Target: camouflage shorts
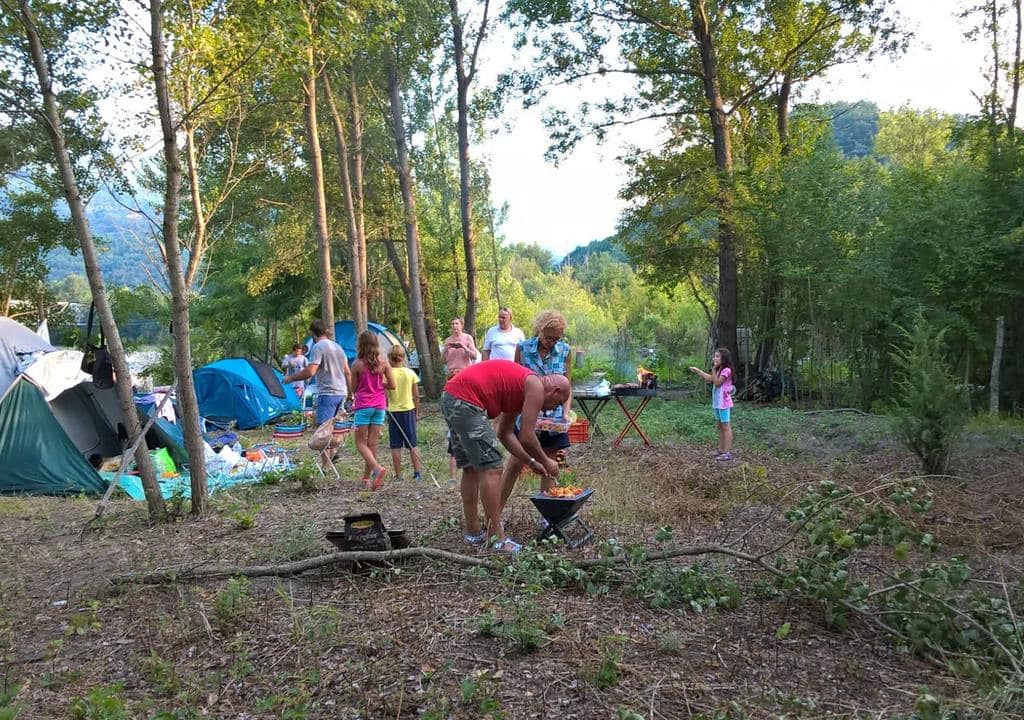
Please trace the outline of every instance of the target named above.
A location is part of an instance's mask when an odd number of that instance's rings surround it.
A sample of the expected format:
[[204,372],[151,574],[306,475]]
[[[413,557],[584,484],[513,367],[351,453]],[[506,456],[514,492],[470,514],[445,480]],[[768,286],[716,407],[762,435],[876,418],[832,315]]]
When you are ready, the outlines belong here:
[[452,452],[460,469],[484,470],[500,468],[502,464],[502,456],[498,440],[491,423],[483,409],[466,401],[454,397],[447,393],[443,393],[440,402],[441,412],[450,429],[450,440]]

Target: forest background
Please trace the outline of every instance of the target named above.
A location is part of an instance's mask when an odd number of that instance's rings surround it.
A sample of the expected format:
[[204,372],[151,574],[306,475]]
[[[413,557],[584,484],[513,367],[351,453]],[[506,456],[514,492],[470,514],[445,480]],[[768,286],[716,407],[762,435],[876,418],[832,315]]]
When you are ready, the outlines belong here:
[[[780,371],[800,397],[825,404],[875,407],[895,394],[890,354],[916,320],[945,330],[944,356],[974,403],[987,401],[998,316],[1006,318],[1000,405],[1016,413],[1024,402],[1024,277],[1022,266],[1023,158],[1017,123],[1020,64],[1020,3],[993,1],[962,9],[964,31],[988,49],[986,65],[978,68],[978,112],[960,117],[906,108],[882,112],[870,101],[824,104],[797,101],[808,84],[830,68],[884,54],[896,57],[913,41],[892,2],[690,2],[679,5],[518,1],[495,7],[451,1],[447,4],[364,2],[340,11],[329,3],[193,2],[166,3],[169,78],[185,155],[181,233],[189,282],[194,365],[231,355],[277,358],[324,309],[325,286],[337,317],[370,318],[413,338],[411,298],[422,297],[425,322],[443,337],[449,319],[464,314],[479,338],[505,304],[524,328],[541,309],[559,308],[569,320],[568,339],[586,352],[582,375],[600,367],[624,377],[646,358],[665,381],[680,380],[687,364],[705,364],[709,349],[718,342],[741,350],[751,372]],[[102,262],[120,322],[149,318],[156,330],[138,340],[166,350],[156,377],[170,379],[170,310],[160,232],[163,165],[139,138],[106,127],[96,102],[145,102],[148,77],[130,8],[120,8],[99,33],[76,30],[75,48],[50,61],[70,63],[85,81],[64,110],[88,190],[90,223],[107,246]],[[619,232],[559,258],[537,244],[505,237],[485,158],[472,154],[506,114],[543,101],[550,88],[584,83],[606,95],[599,101],[549,109],[552,158],[565,157],[578,142],[642,120],[656,125],[654,148],[627,147]],[[0,227],[0,302],[50,306],[56,301],[89,299],[44,135],[32,123],[13,115],[0,132],[4,188]],[[477,54],[498,29],[516,37],[517,57],[491,87],[473,81]],[[412,266],[419,269],[421,292],[410,289]],[[711,91],[706,50],[717,60]]]

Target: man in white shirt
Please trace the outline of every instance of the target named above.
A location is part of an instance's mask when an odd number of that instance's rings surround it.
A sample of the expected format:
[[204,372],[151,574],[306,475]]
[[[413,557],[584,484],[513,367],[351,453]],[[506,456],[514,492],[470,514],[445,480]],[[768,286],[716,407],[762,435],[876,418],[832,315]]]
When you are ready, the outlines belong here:
[[515,360],[515,352],[519,343],[525,340],[524,333],[512,324],[512,311],[506,307],[501,307],[498,313],[498,325],[493,326],[487,330],[482,347],[482,357],[484,361],[491,359],[498,359]]

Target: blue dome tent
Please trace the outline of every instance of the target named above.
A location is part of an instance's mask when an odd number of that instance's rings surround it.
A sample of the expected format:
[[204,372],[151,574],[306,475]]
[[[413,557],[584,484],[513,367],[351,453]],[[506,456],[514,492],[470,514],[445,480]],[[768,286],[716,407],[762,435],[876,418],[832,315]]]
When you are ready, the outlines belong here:
[[193,374],[196,394],[201,414],[208,419],[224,421],[234,420],[238,429],[251,429],[260,427],[275,419],[301,408],[298,397],[280,383],[283,375],[263,362],[239,358],[226,358],[196,369]]
[[[356,359],[357,341],[357,334],[354,322],[350,320],[344,320],[334,323],[334,339],[344,350],[350,364]],[[368,321],[367,328],[376,334],[382,353],[387,354],[393,346],[398,345],[408,352],[406,344],[393,332],[383,325]],[[314,342],[311,337],[307,337],[305,342],[307,349],[307,354]]]

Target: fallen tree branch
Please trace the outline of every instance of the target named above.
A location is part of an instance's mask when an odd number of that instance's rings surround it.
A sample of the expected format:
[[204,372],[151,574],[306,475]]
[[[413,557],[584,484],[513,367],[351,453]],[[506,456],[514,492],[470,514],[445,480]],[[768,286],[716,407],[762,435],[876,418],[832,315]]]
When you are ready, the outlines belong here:
[[473,557],[430,547],[413,547],[384,551],[337,552],[280,564],[246,566],[234,565],[218,565],[202,568],[178,567],[143,573],[129,573],[113,576],[109,580],[113,585],[133,584],[158,584],[189,581],[197,579],[235,576],[256,577],[278,576],[283,577],[295,575],[311,570],[338,564],[361,562],[384,562],[419,557],[468,566],[498,569],[499,565],[488,559]]
[[836,408],[832,409],[805,411],[800,414],[807,415],[825,414],[834,413],[853,413],[868,417],[875,417],[875,415],[859,409],[857,408]]

